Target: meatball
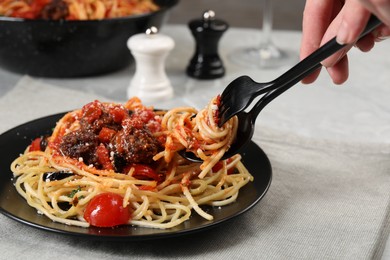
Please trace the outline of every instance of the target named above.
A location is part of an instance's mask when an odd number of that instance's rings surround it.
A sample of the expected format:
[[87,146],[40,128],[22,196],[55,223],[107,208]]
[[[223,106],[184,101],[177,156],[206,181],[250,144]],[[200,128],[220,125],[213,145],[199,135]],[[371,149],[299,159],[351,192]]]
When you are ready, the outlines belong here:
[[69,15],[69,11],[67,3],[62,0],[53,0],[41,9],[40,18],[48,20],[64,20]]
[[118,132],[112,141],[110,147],[114,147],[114,152],[119,156],[124,159],[127,164],[138,163],[144,163],[148,164],[153,162],[153,156],[163,149],[158,141],[147,129],[140,129],[133,127],[128,127]]
[[96,157],[95,152],[98,145],[99,145],[98,136],[91,131],[86,130],[82,131],[81,129],[70,133],[64,136],[60,145],[60,149],[62,153],[66,156],[77,159],[81,157],[86,164],[94,164],[96,161]]

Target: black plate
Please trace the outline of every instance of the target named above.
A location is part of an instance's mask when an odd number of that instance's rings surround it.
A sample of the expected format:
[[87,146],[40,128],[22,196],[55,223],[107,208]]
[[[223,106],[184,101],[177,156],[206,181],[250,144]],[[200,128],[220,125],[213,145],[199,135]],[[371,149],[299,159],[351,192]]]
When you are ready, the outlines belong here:
[[0,158],[2,158],[0,165],[0,211],[7,216],[22,223],[41,229],[58,233],[81,236],[98,239],[131,240],[156,239],[158,238],[182,235],[214,227],[242,214],[250,209],[260,201],[267,191],[271,182],[272,172],[270,163],[266,155],[255,143],[251,142],[242,153],[244,164],[254,176],[254,182],[249,183],[241,189],[240,193],[236,202],[223,207],[206,207],[207,212],[214,216],[214,220],[208,221],[194,213],[189,220],[176,227],[165,230],[127,226],[123,226],[115,228],[99,228],[95,227],[85,228],[67,225],[54,222],[45,216],[38,214],[36,210],[28,205],[24,199],[17,192],[13,184],[10,168],[11,163],[25,148],[33,139],[41,135],[50,134],[58,119],[63,116],[63,113],[34,120],[14,128],[0,135]]

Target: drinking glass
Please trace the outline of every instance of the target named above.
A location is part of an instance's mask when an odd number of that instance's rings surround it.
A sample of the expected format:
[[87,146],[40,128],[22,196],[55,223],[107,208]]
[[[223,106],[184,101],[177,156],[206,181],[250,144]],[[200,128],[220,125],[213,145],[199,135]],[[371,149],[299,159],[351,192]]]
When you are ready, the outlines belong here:
[[235,63],[241,66],[252,68],[277,68],[285,65],[292,64],[298,61],[298,54],[292,51],[278,48],[274,43],[272,39],[273,21],[273,7],[272,0],[261,0],[263,5],[263,17],[262,34],[261,41],[258,46],[247,47],[240,49],[236,50],[230,54],[230,60]]

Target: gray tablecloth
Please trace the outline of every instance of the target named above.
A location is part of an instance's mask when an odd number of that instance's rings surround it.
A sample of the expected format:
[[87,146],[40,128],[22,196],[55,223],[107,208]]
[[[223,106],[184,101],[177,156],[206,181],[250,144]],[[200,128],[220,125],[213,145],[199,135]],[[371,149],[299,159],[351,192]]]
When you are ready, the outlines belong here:
[[[262,201],[251,211],[236,219],[212,230],[175,239],[138,242],[125,242],[93,241],[82,238],[55,234],[32,228],[0,215],[0,223],[1,259],[72,259],[76,258],[91,259],[143,258],[158,259],[164,258],[227,259],[379,259],[389,233],[390,165],[388,146],[340,143],[317,139],[311,140],[263,126],[261,130],[256,132],[254,141],[260,145],[268,155],[273,167],[273,179],[270,190]],[[79,107],[83,104],[96,98],[106,100],[96,95],[55,87],[25,76],[17,86],[0,99],[0,132],[31,119],[58,112]]]

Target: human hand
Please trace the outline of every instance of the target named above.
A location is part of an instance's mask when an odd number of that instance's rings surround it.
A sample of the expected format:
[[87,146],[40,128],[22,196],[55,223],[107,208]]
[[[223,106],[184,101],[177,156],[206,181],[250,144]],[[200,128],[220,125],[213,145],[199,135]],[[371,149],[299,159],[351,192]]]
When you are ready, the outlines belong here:
[[[305,7],[303,19],[303,33],[301,47],[301,59],[303,59],[332,38],[336,36],[337,41],[341,44],[349,45],[322,62],[327,71],[335,84],[343,84],[348,78],[348,61],[347,52],[354,46],[365,52],[371,50],[377,41],[379,41],[390,35],[390,0],[307,0]],[[385,24],[379,27],[372,33],[357,41],[360,34],[363,30],[372,12]],[[320,69],[302,80],[302,83],[308,84],[313,82],[319,77]]]

